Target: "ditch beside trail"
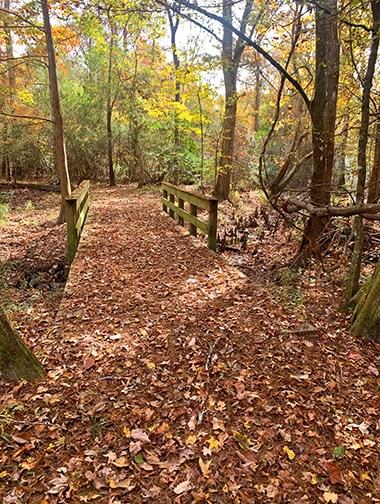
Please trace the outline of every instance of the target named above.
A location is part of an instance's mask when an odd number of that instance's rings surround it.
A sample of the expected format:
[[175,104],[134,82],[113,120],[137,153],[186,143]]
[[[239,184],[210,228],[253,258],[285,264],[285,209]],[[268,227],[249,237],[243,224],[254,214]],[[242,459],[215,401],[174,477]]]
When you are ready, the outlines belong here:
[[5,504],[13,502],[32,503],[135,503],[146,502],[171,503],[338,502],[342,504],[376,502],[380,499],[378,400],[378,361],[373,343],[353,338],[321,319],[317,334],[299,335],[293,328],[303,320],[292,319],[274,301],[269,290],[252,285],[249,279],[163,214],[158,197],[120,188],[100,191],[93,202],[78,252],[72,267],[55,325],[43,341],[48,378],[40,383],[16,387],[6,398],[23,406],[14,412],[10,442],[0,457],[7,474],[0,473],[0,493]]

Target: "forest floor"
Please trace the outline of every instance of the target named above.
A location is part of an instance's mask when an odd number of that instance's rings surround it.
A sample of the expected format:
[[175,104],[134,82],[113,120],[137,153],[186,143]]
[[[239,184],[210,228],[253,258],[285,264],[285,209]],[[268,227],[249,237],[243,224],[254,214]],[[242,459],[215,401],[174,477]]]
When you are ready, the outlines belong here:
[[[204,241],[191,237],[162,211],[158,193],[121,188],[96,188],[88,222],[61,301],[65,280],[65,226],[54,226],[59,196],[27,190],[9,195],[10,212],[0,227],[1,299],[14,324],[43,363],[48,377],[38,383],[0,384],[0,495],[3,504],[98,503],[324,503],[346,504],[380,502],[379,440],[379,345],[349,335],[349,318],[340,312],[347,261],[333,249],[323,269],[319,266],[301,273],[285,267],[296,252],[298,235],[270,214],[268,228],[257,216],[258,226],[250,230],[247,252],[232,245],[221,255],[208,251]],[[222,204],[221,227],[233,222],[231,205]],[[258,202],[249,194],[243,203],[250,208]],[[316,328],[304,333],[305,321]]]

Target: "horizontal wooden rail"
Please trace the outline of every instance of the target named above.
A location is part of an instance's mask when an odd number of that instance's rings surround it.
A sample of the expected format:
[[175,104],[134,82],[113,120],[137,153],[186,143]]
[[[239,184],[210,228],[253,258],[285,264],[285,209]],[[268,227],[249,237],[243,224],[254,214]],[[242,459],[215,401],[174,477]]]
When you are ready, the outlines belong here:
[[67,254],[69,267],[72,263],[76,253],[89,208],[89,195],[90,181],[85,179],[71,194],[71,195],[65,198],[66,208],[67,236]]
[[[198,228],[208,236],[208,247],[212,250],[216,251],[217,217],[217,209],[218,203],[217,199],[208,197],[184,190],[175,185],[164,182],[162,185],[162,200],[163,210],[168,213],[174,219],[176,213],[179,225],[184,225],[184,221],[189,222],[190,235],[196,236]],[[207,210],[208,214],[208,221],[205,222],[197,218],[198,209]],[[189,212],[185,208],[185,203],[189,203]]]

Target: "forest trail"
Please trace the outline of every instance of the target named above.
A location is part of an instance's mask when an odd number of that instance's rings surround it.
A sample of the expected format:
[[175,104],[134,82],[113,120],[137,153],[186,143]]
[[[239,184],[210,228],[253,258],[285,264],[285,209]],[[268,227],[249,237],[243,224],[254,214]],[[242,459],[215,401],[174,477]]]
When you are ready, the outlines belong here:
[[9,498],[3,502],[94,503],[168,503],[339,502],[346,504],[372,501],[378,495],[380,484],[376,439],[378,404],[376,370],[379,362],[367,344],[347,336],[340,342],[338,333],[319,330],[318,336],[298,336],[291,328],[298,322],[279,307],[269,289],[258,289],[220,256],[207,250],[205,243],[191,237],[162,212],[159,197],[123,188],[96,191],[78,253],[72,266],[55,327],[44,340],[45,366],[49,374],[45,382],[18,386],[6,400],[24,404],[15,416],[20,426],[17,436],[27,440],[16,453],[9,448],[3,452],[2,462],[18,463],[19,479],[3,490]]

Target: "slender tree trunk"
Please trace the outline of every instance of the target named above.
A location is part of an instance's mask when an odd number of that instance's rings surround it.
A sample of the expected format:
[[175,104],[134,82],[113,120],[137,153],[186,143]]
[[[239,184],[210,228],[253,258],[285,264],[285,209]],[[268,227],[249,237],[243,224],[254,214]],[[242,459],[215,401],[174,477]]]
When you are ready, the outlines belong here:
[[[239,38],[234,47],[233,41],[233,32],[227,27],[223,26],[222,55],[223,71],[225,90],[225,107],[222,128],[221,146],[217,180],[215,190],[215,196],[220,200],[228,199],[230,190],[231,180],[231,174],[233,166],[237,107],[237,75],[240,62],[245,46]],[[247,0],[245,6],[240,26],[240,31],[244,34],[247,28],[248,20],[252,10],[253,4],[253,0]],[[232,4],[231,0],[223,0],[223,18],[233,25]],[[252,37],[252,32],[254,28],[254,24],[250,34]]]
[[340,145],[337,151],[336,174],[336,184],[341,187],[344,187],[346,182],[346,153],[348,137],[348,117],[345,122],[344,129],[342,135],[342,140]]
[[112,119],[113,104],[112,101],[112,74],[113,54],[114,38],[111,34],[109,49],[108,71],[107,90],[107,146],[108,156],[109,178],[109,185],[112,186],[116,185],[114,169],[113,162],[113,142]]
[[260,67],[260,63],[258,59],[257,54],[256,56],[254,71],[255,80],[254,83],[254,114],[253,121],[254,119],[253,128],[256,134],[260,128],[260,114],[261,92],[261,84]]
[[[5,20],[4,25],[4,31],[6,46],[6,56],[8,60],[7,66],[8,78],[8,91],[6,94],[6,101],[10,110],[12,110],[13,104],[13,98],[15,90],[16,80],[15,72],[13,66],[13,47],[12,34],[10,29],[8,26],[8,20]],[[7,147],[5,153],[4,159],[6,180],[11,180],[13,176],[13,182],[17,183],[17,176],[16,167],[13,167],[11,151],[11,143],[10,139],[11,135],[11,128],[9,124],[4,124],[4,140]],[[10,12],[11,4],[10,0],[4,0],[4,8]]]
[[[229,195],[234,152],[234,143],[236,124],[237,102],[236,84],[237,76],[238,63],[234,62],[233,45],[233,35],[231,30],[224,26],[223,31],[223,42],[222,55],[223,71],[225,90],[225,107],[222,128],[221,147],[217,181],[215,189],[215,194],[218,199],[223,200],[228,199]],[[232,24],[232,3],[228,0],[223,0],[223,17]]]
[[[358,155],[358,173],[356,193],[356,205],[364,204],[367,167],[367,151],[368,135],[370,115],[370,96],[376,64],[379,44],[380,14],[380,0],[372,0],[371,2],[373,21],[373,33],[366,74],[364,80],[362,99],[361,116],[361,123],[359,132]],[[363,223],[362,217],[358,215],[354,220],[354,227],[353,227],[355,239],[354,250],[351,261],[351,266],[348,278],[346,290],[346,300],[350,299],[358,292],[364,240]]]
[[[178,55],[178,50],[176,42],[176,36],[179,25],[179,19],[178,15],[173,15],[171,9],[167,10],[168,15],[170,30],[172,55],[174,68],[175,90],[174,99],[175,103],[181,103],[181,85],[179,75],[180,63]],[[176,150],[173,161],[174,165],[173,173],[174,183],[178,185],[180,177],[180,169],[178,157],[180,146],[180,142],[179,119],[177,110],[174,110],[174,145]]]
[[41,0],[41,4],[43,16],[46,45],[48,55],[49,79],[52,111],[54,126],[55,147],[54,151],[56,168],[60,179],[61,193],[61,208],[57,223],[60,224],[64,222],[66,218],[65,213],[65,198],[71,194],[71,185],[68,170],[66,153],[63,122],[60,103],[54,46],[53,41],[47,0]]
[[199,113],[200,121],[199,119],[200,127],[200,142],[201,140],[200,147],[200,185],[203,190],[204,186],[203,174],[204,168],[204,135],[203,114],[202,103],[201,99],[200,88],[199,86],[197,94],[198,102]]
[[11,326],[2,308],[0,306],[0,374],[8,381],[15,381],[36,379],[44,377],[44,372],[42,367],[38,360]]
[[367,203],[378,203],[380,196],[380,119],[378,119],[376,124],[375,141],[375,150],[373,160],[373,164],[369,183]]

